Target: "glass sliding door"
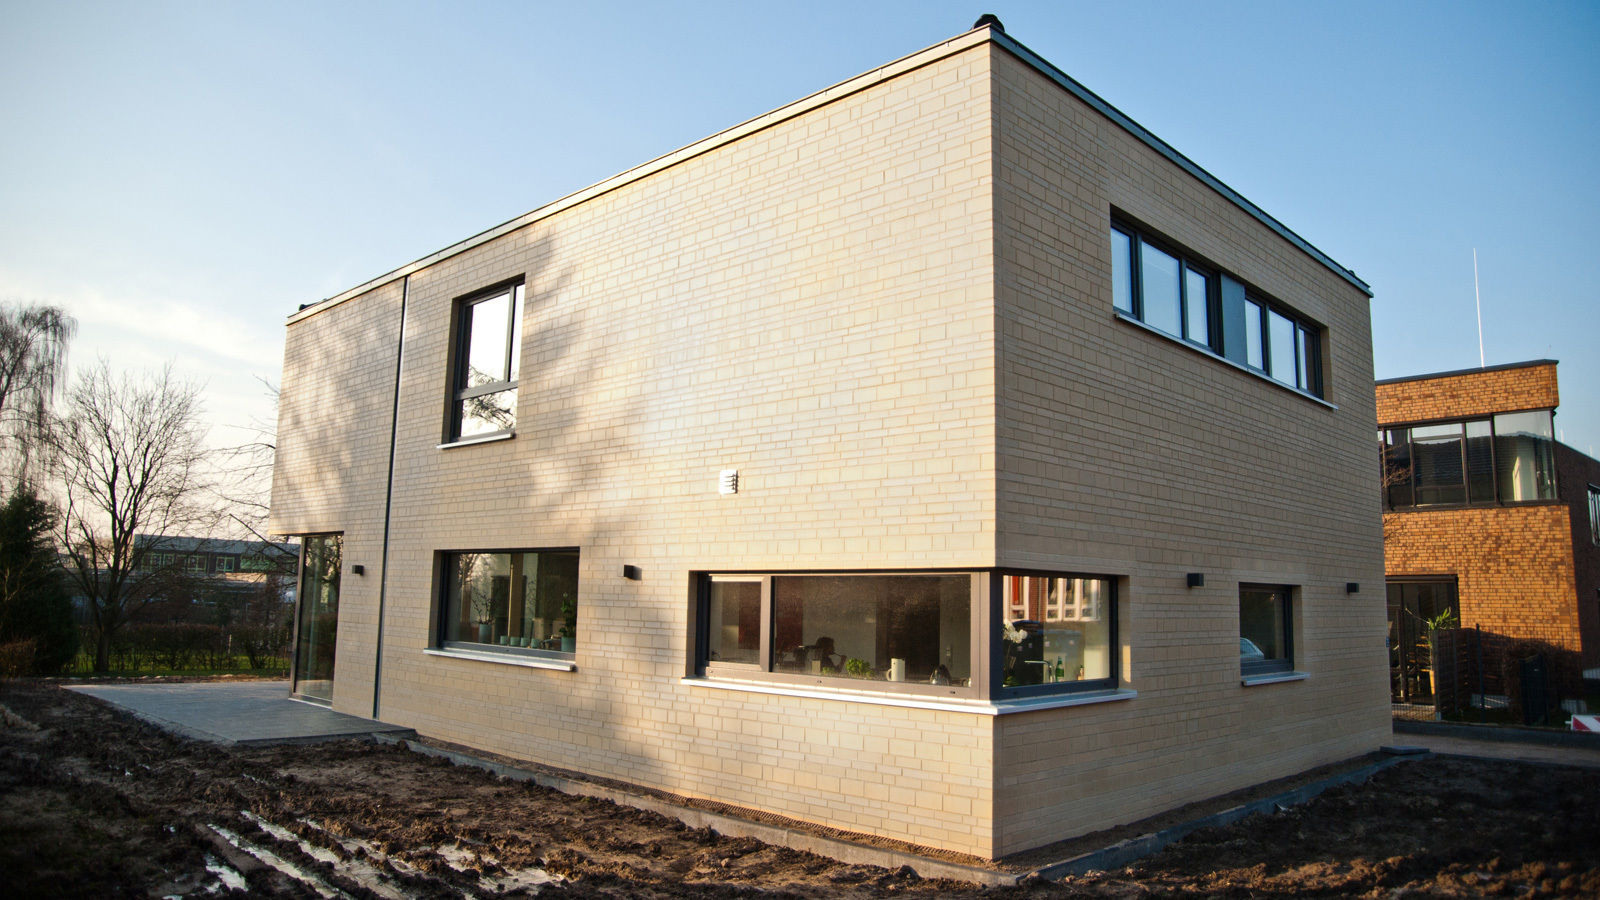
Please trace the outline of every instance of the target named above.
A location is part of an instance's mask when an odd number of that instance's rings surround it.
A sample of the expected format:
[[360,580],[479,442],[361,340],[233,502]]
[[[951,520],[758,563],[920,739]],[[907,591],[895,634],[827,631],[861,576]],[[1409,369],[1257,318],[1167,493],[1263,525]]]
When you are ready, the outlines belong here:
[[302,562],[296,610],[292,692],[297,696],[331,702],[334,672],[335,646],[342,556],[340,535],[316,535],[303,538]]
[[1435,701],[1437,673],[1433,671],[1434,657],[1431,651],[1428,624],[1437,622],[1448,612],[1453,621],[1460,623],[1456,580],[1436,580],[1391,580],[1387,582],[1388,638],[1391,672],[1392,702],[1429,704]]

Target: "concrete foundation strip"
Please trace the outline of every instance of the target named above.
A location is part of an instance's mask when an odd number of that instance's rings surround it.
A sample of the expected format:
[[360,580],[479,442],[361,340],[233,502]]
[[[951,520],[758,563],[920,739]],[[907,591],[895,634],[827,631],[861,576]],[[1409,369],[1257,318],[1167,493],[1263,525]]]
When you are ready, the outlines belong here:
[[386,744],[397,744],[420,754],[447,759],[456,764],[478,768],[512,780],[530,782],[568,794],[593,797],[677,819],[692,828],[708,828],[728,837],[750,837],[771,845],[818,854],[846,863],[895,869],[908,866],[922,878],[959,880],[987,886],[1011,886],[1030,879],[1051,879],[1120,867],[1156,852],[1199,829],[1230,824],[1257,813],[1274,811],[1306,802],[1331,787],[1364,781],[1374,774],[1400,762],[1432,755],[1421,748],[1385,748],[1391,757],[1278,794],[1026,872],[1010,872],[960,864],[717,813],[593,783],[524,769],[387,734],[372,734],[371,739]]

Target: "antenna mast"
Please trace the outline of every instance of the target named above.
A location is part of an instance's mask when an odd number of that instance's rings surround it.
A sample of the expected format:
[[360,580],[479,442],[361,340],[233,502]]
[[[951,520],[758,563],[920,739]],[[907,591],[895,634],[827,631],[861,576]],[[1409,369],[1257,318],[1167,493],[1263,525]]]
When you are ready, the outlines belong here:
[[1478,269],[1476,249],[1474,247],[1473,252],[1475,301],[1477,316],[1478,339],[1480,354],[1480,368],[1486,368],[1483,339],[1481,308],[1481,296],[1479,289]]

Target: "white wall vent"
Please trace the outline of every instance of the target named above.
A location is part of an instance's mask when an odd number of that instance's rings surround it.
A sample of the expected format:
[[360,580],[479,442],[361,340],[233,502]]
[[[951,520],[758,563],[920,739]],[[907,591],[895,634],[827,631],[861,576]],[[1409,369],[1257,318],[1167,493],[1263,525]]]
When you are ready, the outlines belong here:
[[725,469],[720,472],[719,483],[719,493],[726,495],[734,494],[738,493],[739,487],[739,475],[737,469]]

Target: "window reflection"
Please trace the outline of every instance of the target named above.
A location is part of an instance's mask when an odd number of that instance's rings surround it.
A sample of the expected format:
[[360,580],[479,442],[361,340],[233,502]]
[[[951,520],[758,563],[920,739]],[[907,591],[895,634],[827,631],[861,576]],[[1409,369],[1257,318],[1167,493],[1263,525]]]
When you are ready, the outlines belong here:
[[443,641],[485,645],[495,648],[574,652],[577,638],[578,554],[575,550],[510,553],[474,552],[444,554],[445,586],[442,634]]
[[1003,575],[1002,584],[1004,620],[1001,644],[1003,686],[1008,687],[1101,680],[1112,678],[1112,640],[1111,636],[1112,586],[1107,579]]
[[970,684],[971,582],[968,575],[906,576],[801,576],[772,578],[773,608],[773,670],[841,678],[963,686]]

